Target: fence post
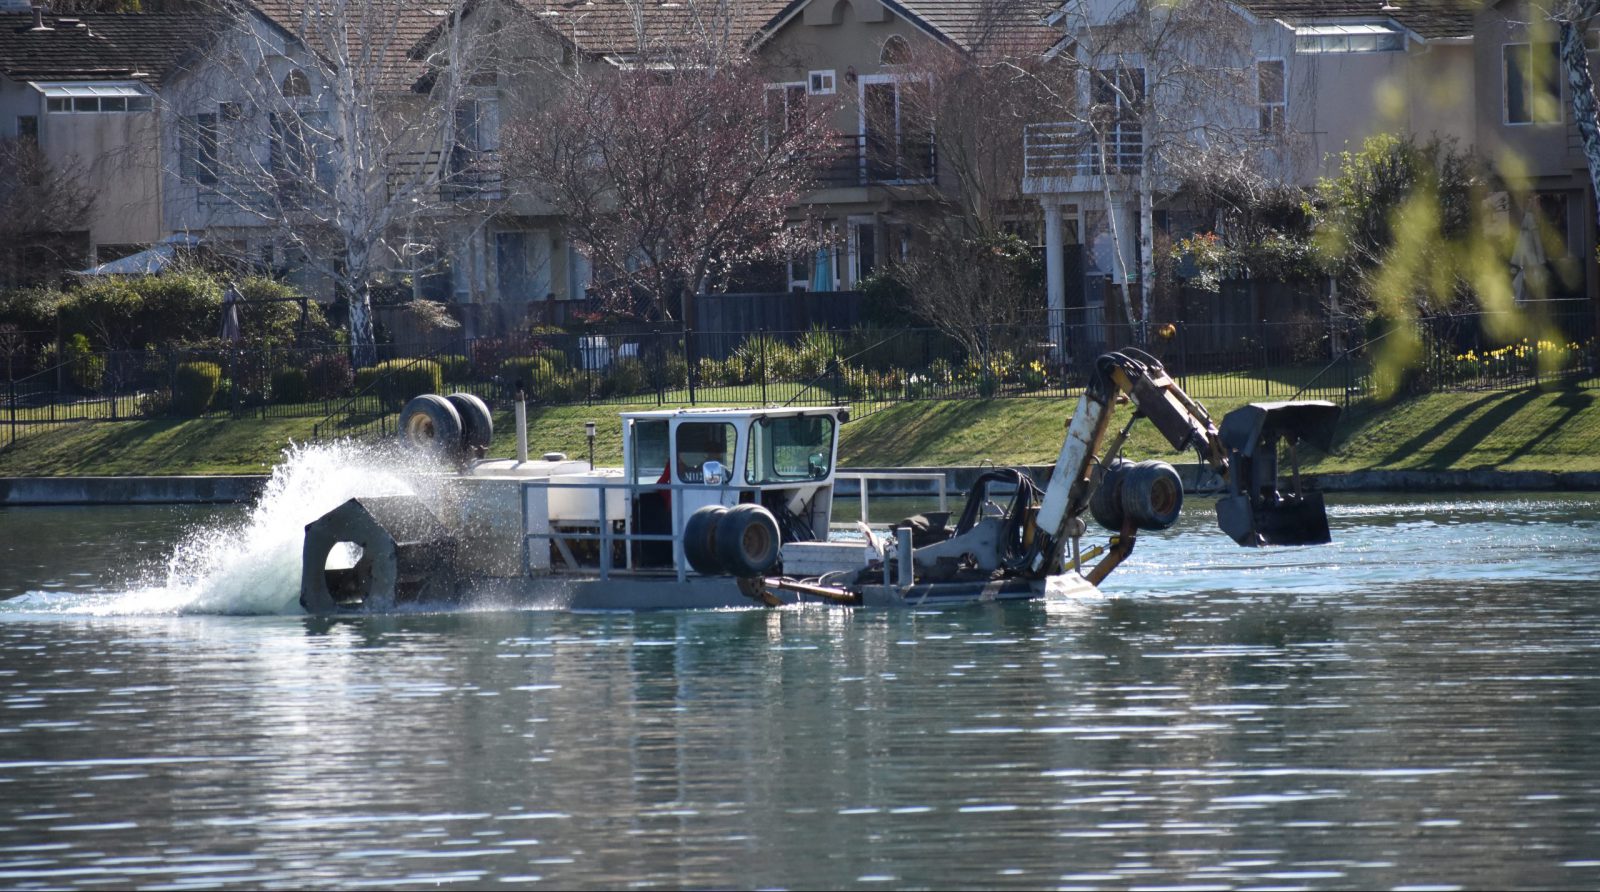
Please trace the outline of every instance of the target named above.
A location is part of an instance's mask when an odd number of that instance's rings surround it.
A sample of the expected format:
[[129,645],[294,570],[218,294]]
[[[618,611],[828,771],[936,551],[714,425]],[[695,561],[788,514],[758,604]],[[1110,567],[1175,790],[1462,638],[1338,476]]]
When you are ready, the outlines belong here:
[[689,402],[691,406],[696,405],[696,397],[698,370],[693,351],[691,346],[693,342],[693,331],[686,323],[683,328],[683,349],[687,369],[686,374]]
[[8,377],[8,401],[10,417],[10,438],[7,445],[14,444],[17,438],[17,398],[15,384],[15,380]]
[[1270,396],[1270,370],[1268,362],[1267,339],[1267,321],[1263,318],[1259,330],[1261,335],[1258,339],[1260,346],[1261,362],[1264,390],[1264,395]]
[[1190,390],[1190,383],[1188,379],[1187,345],[1189,334],[1186,324],[1180,322],[1175,324],[1177,328],[1179,345],[1180,379],[1182,389],[1186,391]]
[[768,403],[767,386],[768,388],[767,344],[766,328],[764,326],[759,329],[759,358],[761,381],[761,401],[764,406]]

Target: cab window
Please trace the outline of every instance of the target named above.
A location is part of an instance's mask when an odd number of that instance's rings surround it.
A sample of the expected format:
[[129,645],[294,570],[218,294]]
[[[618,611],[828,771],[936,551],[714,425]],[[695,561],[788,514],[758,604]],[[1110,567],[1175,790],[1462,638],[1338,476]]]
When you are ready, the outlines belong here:
[[669,455],[668,440],[668,422],[664,420],[634,421],[632,443],[633,452],[632,465],[636,483],[654,483],[660,480],[666,469]]
[[751,427],[751,443],[746,468],[746,482],[755,485],[825,479],[831,471],[834,419],[829,416],[788,416],[758,419]]
[[705,462],[714,460],[727,467],[731,463],[737,438],[735,425],[725,423],[696,422],[686,422],[676,426],[676,452],[677,474],[680,481],[694,483],[703,482],[703,467]]

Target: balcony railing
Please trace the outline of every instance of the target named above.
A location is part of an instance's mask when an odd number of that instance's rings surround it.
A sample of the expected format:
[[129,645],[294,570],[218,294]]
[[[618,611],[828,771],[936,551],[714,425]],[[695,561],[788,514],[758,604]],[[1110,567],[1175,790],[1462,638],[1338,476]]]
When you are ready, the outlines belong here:
[[1136,124],[1113,125],[1103,133],[1097,133],[1095,129],[1079,123],[1028,124],[1024,134],[1024,177],[1031,180],[1099,176],[1109,168],[1112,173],[1138,175],[1142,169],[1144,145],[1143,134]]
[[903,137],[899,139],[868,134],[836,136],[832,149],[818,161],[818,184],[824,188],[832,188],[903,184],[926,184],[937,182],[937,160],[935,142],[930,138]]
[[437,199],[443,202],[495,201],[504,197],[504,169],[499,152],[492,150],[470,150],[459,147],[448,152],[430,151],[426,152],[392,153],[389,157],[389,187],[392,194],[416,183],[427,183],[437,174]]

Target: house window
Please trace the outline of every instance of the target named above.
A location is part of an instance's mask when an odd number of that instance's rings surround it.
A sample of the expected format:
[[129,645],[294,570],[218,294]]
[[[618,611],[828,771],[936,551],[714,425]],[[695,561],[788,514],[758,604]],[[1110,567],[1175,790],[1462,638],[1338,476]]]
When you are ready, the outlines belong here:
[[1258,61],[1259,132],[1264,135],[1282,136],[1286,126],[1286,76],[1284,60],[1264,59]]
[[201,113],[183,118],[179,130],[180,173],[184,179],[203,185],[216,185],[219,180],[220,156],[220,130],[217,113]]
[[912,62],[910,46],[903,36],[892,35],[884,42],[880,54],[880,64],[886,66],[903,65]]
[[147,112],[153,109],[153,98],[144,92],[144,88],[136,83],[50,83],[34,85],[45,96],[47,113],[114,113]]
[[[1138,173],[1142,167],[1143,145],[1142,112],[1145,87],[1145,73],[1143,68],[1098,69],[1093,72],[1091,100],[1094,105],[1110,111],[1110,122],[1100,135],[1104,140],[1104,163],[1116,173]],[[1091,171],[1096,174],[1102,173],[1101,152],[1097,151],[1092,156]]]
[[1405,36],[1397,27],[1389,23],[1354,23],[1350,24],[1329,24],[1300,26],[1295,29],[1296,40],[1295,49],[1298,54],[1313,54],[1385,52],[1400,52],[1405,50]]
[[836,93],[836,85],[835,73],[832,69],[824,71],[813,71],[809,73],[809,93],[815,95],[830,95]]
[[936,150],[931,114],[931,85],[926,78],[906,78],[889,75],[861,77],[862,164],[867,184],[927,180],[934,177],[936,170]]
[[766,135],[769,144],[773,141],[797,132],[803,128],[807,114],[807,85],[800,83],[768,84],[765,95]]
[[309,80],[301,69],[293,69],[285,76],[281,84],[281,92],[284,97],[309,97],[311,93]]
[[1527,124],[1558,123],[1562,121],[1558,46],[1554,43],[1508,44],[1503,47],[1505,122],[1509,124]]

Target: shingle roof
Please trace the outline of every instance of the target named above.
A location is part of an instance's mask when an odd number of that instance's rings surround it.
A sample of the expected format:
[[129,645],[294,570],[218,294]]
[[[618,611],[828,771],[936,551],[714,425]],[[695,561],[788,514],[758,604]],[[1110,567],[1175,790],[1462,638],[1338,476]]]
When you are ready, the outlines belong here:
[[1390,19],[1426,39],[1434,39],[1471,36],[1473,32],[1473,17],[1484,5],[1478,0],[1393,0],[1387,4],[1379,0],[1254,0],[1235,0],[1258,16],[1295,22],[1332,19]]
[[[347,5],[352,12],[343,23],[353,64],[363,64],[369,61],[378,67],[380,82],[398,89],[411,87],[425,72],[427,67],[422,58],[421,45],[445,20],[453,4],[447,0],[371,0]],[[318,13],[335,6],[324,0],[248,0],[250,6],[319,55],[330,59],[336,55],[332,50],[336,33],[330,23],[319,19]]]
[[918,19],[935,29],[959,48],[971,51],[1022,55],[1042,53],[1061,38],[1060,32],[1046,25],[1044,20],[1058,4],[1034,0],[885,0],[886,5],[904,17]]
[[702,37],[729,38],[736,42],[747,41],[787,5],[785,0],[577,0],[516,0],[522,7],[582,52],[630,59],[668,53],[697,43]]
[[68,16],[44,15],[48,30],[34,30],[32,13],[0,13],[0,73],[17,80],[137,79],[159,89],[163,79],[217,27],[211,17],[182,14],[121,14],[87,13]]

